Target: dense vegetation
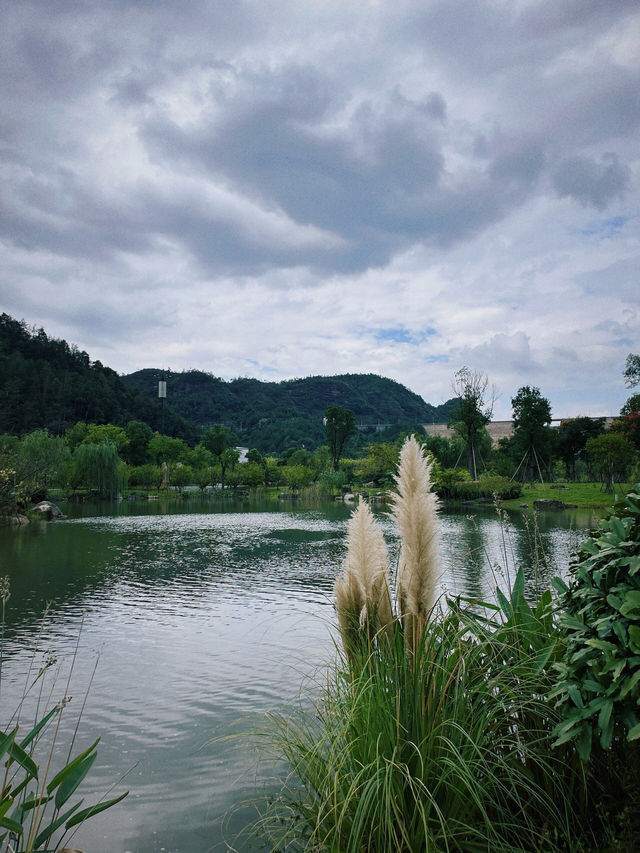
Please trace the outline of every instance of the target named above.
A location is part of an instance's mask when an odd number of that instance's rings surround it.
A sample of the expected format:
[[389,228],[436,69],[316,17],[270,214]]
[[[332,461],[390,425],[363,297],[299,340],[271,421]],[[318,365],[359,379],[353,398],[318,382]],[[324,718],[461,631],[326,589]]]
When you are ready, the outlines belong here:
[[[101,423],[111,422],[123,426],[130,420],[141,420],[158,430],[161,422],[161,409],[156,401],[125,384],[116,372],[97,361],[91,361],[89,355],[64,341],[48,337],[43,329],[31,330],[24,324],[3,313],[0,317],[0,433],[19,435],[43,428],[58,436],[78,421]],[[169,409],[166,413],[164,426],[167,433],[192,441],[196,435],[196,429]]]
[[327,407],[335,405],[354,411],[357,433],[352,447],[361,447],[371,442],[373,437],[390,430],[396,438],[398,424],[405,429],[430,422],[446,422],[457,403],[453,399],[438,407],[434,407],[399,383],[373,374],[347,374],[330,377],[319,376],[280,382],[264,382],[254,379],[241,378],[226,382],[210,374],[194,370],[178,373],[147,369],[122,377],[130,386],[151,395],[157,394],[157,382],[163,376],[167,379],[168,397],[174,410],[203,429],[215,423],[220,423],[230,427],[243,445],[255,447],[265,453],[279,453],[291,447],[315,448],[326,441],[323,420]]
[[640,570],[639,486],[583,547],[558,600],[546,589],[533,604],[525,593],[525,567],[504,567],[514,580],[509,589],[496,592],[497,604],[457,599],[435,602],[435,585],[440,574],[436,504],[429,480],[433,467],[411,439],[402,448],[392,510],[401,542],[394,585],[383,535],[366,504],[359,504],[349,523],[344,573],[335,582],[335,605],[343,648],[322,696],[310,713],[275,719],[275,733],[268,733],[277,756],[286,758],[292,771],[279,797],[272,800],[257,830],[271,838],[274,850],[383,851],[492,851],[500,853],[634,853],[640,833],[640,725],[637,714],[640,701],[640,594],[637,580]]

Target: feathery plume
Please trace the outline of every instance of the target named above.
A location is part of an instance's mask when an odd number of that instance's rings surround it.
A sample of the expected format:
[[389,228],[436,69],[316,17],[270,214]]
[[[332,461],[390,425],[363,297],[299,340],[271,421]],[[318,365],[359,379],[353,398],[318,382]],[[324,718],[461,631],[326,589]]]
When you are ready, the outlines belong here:
[[415,436],[406,439],[400,453],[398,471],[395,477],[396,490],[392,495],[392,515],[397,524],[402,541],[398,568],[397,583],[399,615],[416,620],[415,629],[421,631],[435,603],[435,592],[439,573],[438,558],[439,530],[437,514],[438,498],[431,488],[430,472],[432,463],[424,454]]
[[354,639],[354,632],[359,624],[367,621],[375,633],[381,628],[385,628],[392,623],[391,601],[388,582],[388,551],[382,532],[376,522],[368,505],[361,500],[349,520],[347,531],[347,553],[344,564],[344,574],[336,580],[334,589],[339,623],[345,649],[348,655]]

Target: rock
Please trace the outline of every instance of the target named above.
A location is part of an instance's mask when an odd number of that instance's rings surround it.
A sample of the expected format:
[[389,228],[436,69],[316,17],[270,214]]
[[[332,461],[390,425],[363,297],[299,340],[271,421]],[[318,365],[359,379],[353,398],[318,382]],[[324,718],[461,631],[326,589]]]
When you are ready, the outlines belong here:
[[564,501],[553,499],[536,499],[533,503],[534,509],[543,510],[562,510],[566,508]]
[[42,517],[48,520],[66,518],[66,515],[60,510],[58,506],[48,501],[41,501],[32,508],[34,512],[38,512],[41,513]]
[[520,506],[519,507],[524,509],[529,507],[527,503],[522,503],[518,505]]
[[352,493],[347,493],[343,495],[343,501],[346,502],[353,502],[355,499],[355,495]]

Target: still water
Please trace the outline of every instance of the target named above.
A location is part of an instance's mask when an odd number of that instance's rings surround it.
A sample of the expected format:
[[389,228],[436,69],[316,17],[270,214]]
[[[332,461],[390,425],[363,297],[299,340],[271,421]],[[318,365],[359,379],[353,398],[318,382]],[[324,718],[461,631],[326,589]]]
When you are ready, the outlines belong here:
[[[54,653],[58,660],[48,673],[54,702],[68,692],[73,697],[63,714],[63,740],[69,740],[91,683],[79,730],[78,750],[102,736],[97,760],[82,790],[86,805],[100,798],[116,782],[110,797],[128,788],[131,793],[122,803],[85,823],[69,844],[88,853],[203,853],[228,849],[261,850],[260,844],[237,833],[256,817],[255,804],[276,790],[282,769],[261,759],[249,734],[265,726],[265,715],[310,704],[334,651],[335,633],[331,594],[344,551],[344,536],[350,508],[334,503],[322,507],[193,499],[168,503],[121,504],[116,507],[65,508],[71,517],[51,523],[37,522],[19,530],[0,529],[0,574],[10,576],[11,588],[4,642],[0,712],[3,726],[17,704],[30,667],[40,667],[46,653]],[[541,514],[536,534],[520,514],[510,516],[506,532],[494,509],[485,509],[471,517],[464,512],[442,514],[442,585],[447,592],[487,599],[497,583],[505,589],[516,565],[526,565],[528,590],[532,596],[556,573],[565,573],[570,554],[595,519],[585,511]],[[393,557],[398,550],[394,527],[381,510],[380,519]],[[65,682],[77,647],[70,689]]]

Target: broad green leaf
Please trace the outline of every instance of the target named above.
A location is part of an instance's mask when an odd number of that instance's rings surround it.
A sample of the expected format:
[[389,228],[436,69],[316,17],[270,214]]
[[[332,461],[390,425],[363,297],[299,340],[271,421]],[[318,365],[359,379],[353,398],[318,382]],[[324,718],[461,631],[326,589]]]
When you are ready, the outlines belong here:
[[640,626],[634,625],[630,625],[628,628],[629,639],[632,647],[632,651],[636,652],[640,652]]
[[36,850],[50,838],[57,829],[65,823],[75,811],[79,808],[83,801],[81,799],[62,815],[53,821],[36,836],[34,843],[34,849]]
[[59,707],[56,706],[44,716],[19,744],[25,749],[37,736],[51,718],[53,716],[59,711]]
[[0,736],[0,757],[9,751],[10,747],[13,742],[18,729],[17,725],[12,731],[6,734],[2,733]]
[[629,679],[625,685],[620,692],[620,698],[626,697],[629,693],[633,691],[636,686],[640,681],[640,670],[637,670]]
[[66,775],[57,790],[55,797],[55,803],[56,809],[60,809],[68,800],[87,775],[97,756],[97,752],[93,752],[73,768],[72,772]]
[[553,577],[551,580],[551,584],[554,589],[559,595],[563,595],[568,592],[569,588],[565,581],[559,577]]
[[506,597],[498,587],[496,590],[496,594],[504,615],[509,619],[512,617],[512,609],[510,603]]
[[625,594],[625,599],[620,611],[623,615],[628,616],[636,613],[640,614],[640,590],[630,590]]
[[49,794],[63,781],[65,777],[72,773],[77,765],[81,763],[96,747],[100,739],[99,737],[91,746],[77,756],[56,774],[47,786],[47,791]]
[[33,760],[24,750],[21,746],[14,741],[11,745],[9,751],[10,758],[18,764],[34,779],[38,779],[38,768]]
[[66,829],[69,829],[82,822],[86,819],[111,807],[125,798],[129,792],[127,791],[121,795],[111,800],[96,804],[83,810],[72,817],[66,824]]
[[627,740],[631,741],[640,738],[640,723],[639,723],[630,729],[627,735]]
[[0,825],[4,828],[17,835],[23,835],[23,826],[18,822],[6,817],[2,817],[0,820]]

